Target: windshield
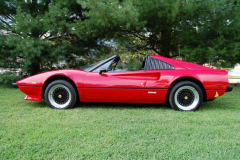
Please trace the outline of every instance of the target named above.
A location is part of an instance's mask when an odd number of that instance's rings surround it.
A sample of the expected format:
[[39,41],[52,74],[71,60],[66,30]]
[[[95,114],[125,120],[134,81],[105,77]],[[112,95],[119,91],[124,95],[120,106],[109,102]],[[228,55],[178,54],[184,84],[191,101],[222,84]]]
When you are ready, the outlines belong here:
[[89,69],[90,69],[94,66],[96,66],[104,61],[103,59],[102,61],[98,62],[95,63],[87,66],[82,69],[85,71],[89,71]]
[[104,64],[110,61],[116,59],[114,58],[120,57],[118,55],[114,55],[110,57],[101,61],[95,63],[83,68],[84,71],[90,71],[90,72],[94,70]]

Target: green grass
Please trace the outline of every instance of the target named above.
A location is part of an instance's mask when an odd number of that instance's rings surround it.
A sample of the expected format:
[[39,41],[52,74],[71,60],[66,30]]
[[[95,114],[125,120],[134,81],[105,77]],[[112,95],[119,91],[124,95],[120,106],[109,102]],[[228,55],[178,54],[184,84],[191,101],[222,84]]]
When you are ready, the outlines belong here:
[[170,109],[164,105],[136,104],[80,104],[75,109],[67,110],[55,110],[48,108],[44,102],[31,102],[23,101],[24,94],[17,89],[0,87],[0,159],[102,159],[197,159],[240,159],[240,87],[235,87],[233,92],[228,93],[212,102],[205,102],[199,110],[195,112],[180,112]]

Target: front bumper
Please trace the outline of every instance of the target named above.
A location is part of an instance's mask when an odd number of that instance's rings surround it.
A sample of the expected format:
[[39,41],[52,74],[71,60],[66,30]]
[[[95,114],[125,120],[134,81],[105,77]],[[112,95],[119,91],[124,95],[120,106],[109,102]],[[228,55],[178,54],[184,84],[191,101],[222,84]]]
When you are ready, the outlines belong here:
[[30,86],[19,86],[19,88],[22,92],[26,94],[26,97],[25,95],[24,100],[31,101],[41,101],[42,99],[42,87]]
[[229,85],[228,86],[226,90],[226,92],[231,92],[233,90],[233,86]]
[[41,101],[42,99],[42,87],[34,86],[27,86],[19,85],[18,87],[17,83],[12,83],[12,86],[15,88],[19,88],[22,92],[26,94],[26,97],[25,95],[24,100],[31,101]]

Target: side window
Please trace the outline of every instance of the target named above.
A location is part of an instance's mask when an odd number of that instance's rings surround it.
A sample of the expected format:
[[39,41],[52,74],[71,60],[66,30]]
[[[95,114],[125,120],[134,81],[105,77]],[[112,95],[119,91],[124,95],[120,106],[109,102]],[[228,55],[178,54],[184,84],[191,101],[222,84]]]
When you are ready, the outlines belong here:
[[129,71],[133,71],[142,70],[142,62],[139,61],[134,59],[130,59],[132,60],[121,61],[123,60],[118,60],[114,62],[109,66],[108,71],[111,72],[118,72]]
[[107,70],[110,65],[111,65],[112,61],[112,60],[99,67],[93,70],[92,72],[100,72],[100,70]]
[[149,57],[150,58],[149,60],[148,69],[151,70],[159,70],[164,69],[171,70],[175,69],[175,67],[167,63],[160,60]]

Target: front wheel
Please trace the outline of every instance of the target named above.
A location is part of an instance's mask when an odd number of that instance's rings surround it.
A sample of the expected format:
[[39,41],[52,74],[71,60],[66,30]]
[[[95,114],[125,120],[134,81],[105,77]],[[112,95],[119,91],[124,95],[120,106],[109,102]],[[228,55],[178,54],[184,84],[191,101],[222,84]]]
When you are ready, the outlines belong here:
[[173,86],[173,87],[170,92],[169,97],[169,103],[172,108],[176,110],[187,111],[193,111],[198,109],[202,103],[203,99],[203,95],[202,91],[198,85],[192,82],[188,81],[182,81]]
[[77,99],[77,95],[75,90],[71,83],[67,82],[69,81],[61,80],[55,80],[48,85],[45,91],[44,96],[46,102],[51,108],[58,109],[68,109],[74,107],[74,106],[76,103]]

